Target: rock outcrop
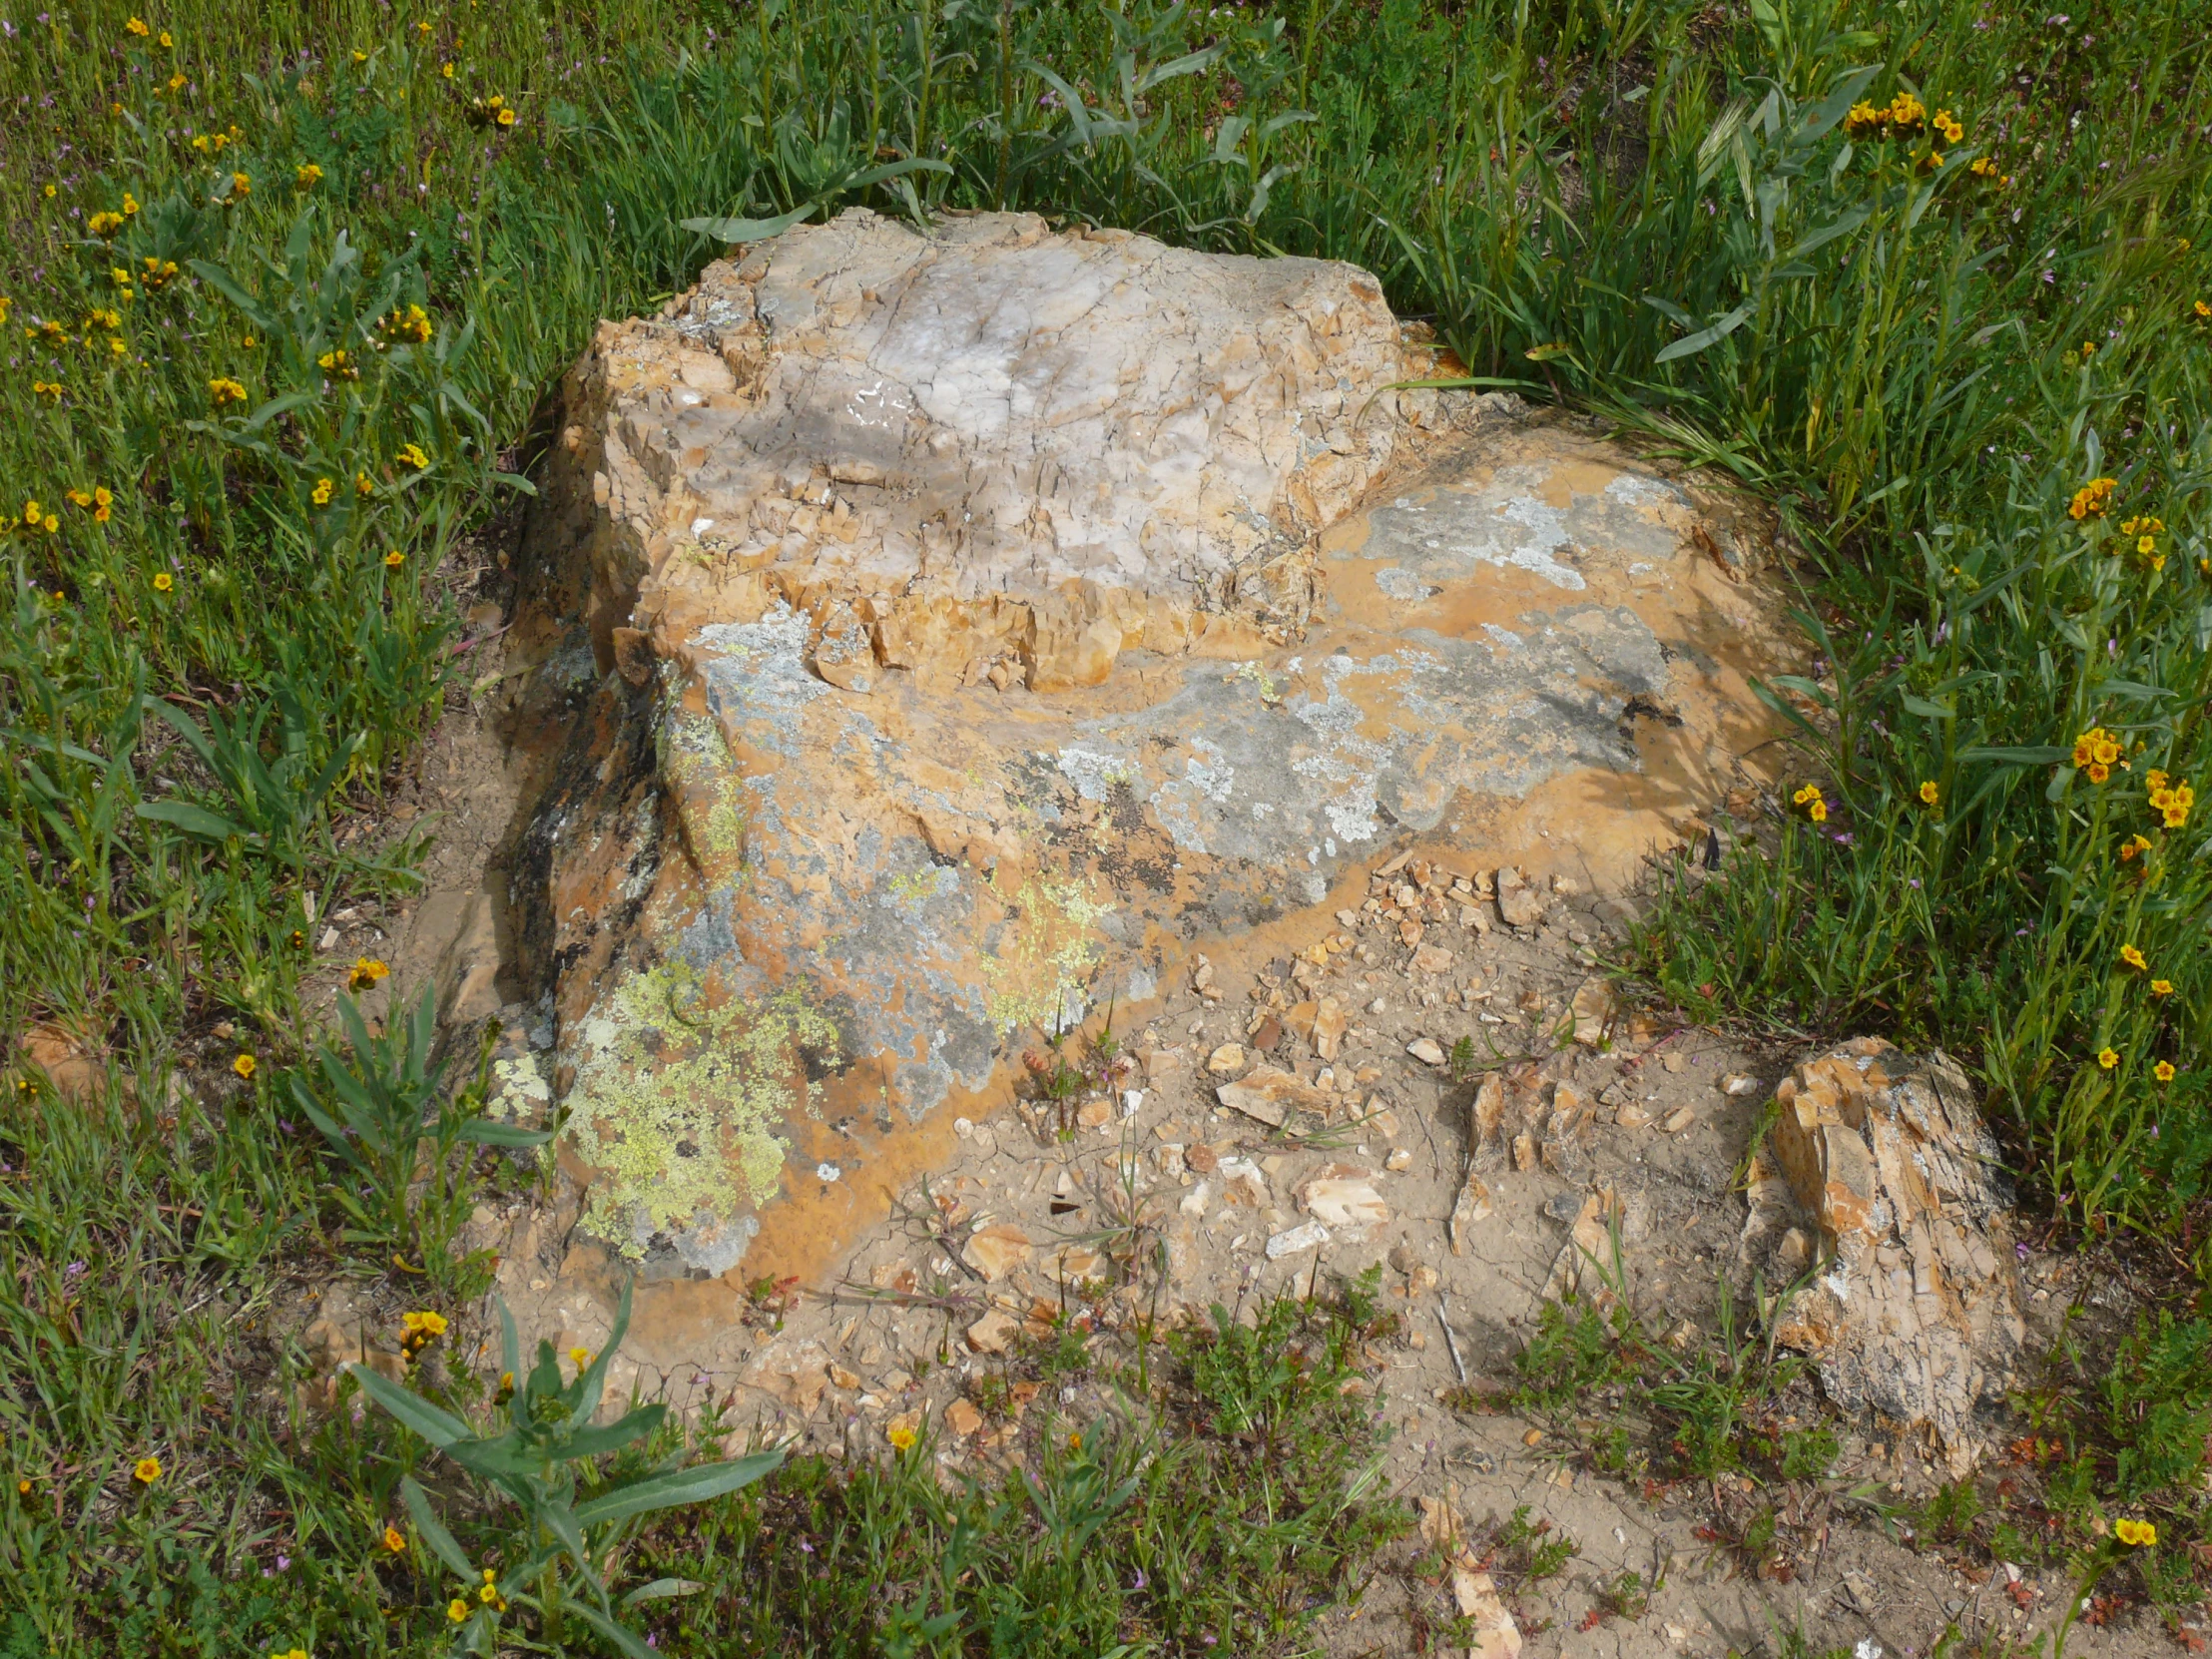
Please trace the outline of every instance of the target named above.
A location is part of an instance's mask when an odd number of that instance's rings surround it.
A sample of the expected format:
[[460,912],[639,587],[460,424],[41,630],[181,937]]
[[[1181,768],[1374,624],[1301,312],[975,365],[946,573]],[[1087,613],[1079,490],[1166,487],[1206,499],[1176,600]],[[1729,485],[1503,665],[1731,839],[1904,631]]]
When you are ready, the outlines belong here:
[[1780,603],[1711,550],[1736,540],[1717,504],[1564,421],[1531,419],[1513,400],[1395,388],[1434,363],[1403,340],[1371,276],[1338,264],[1193,255],[1117,232],[1054,232],[1026,216],[972,216],[921,232],[856,211],[718,263],[658,319],[606,325],[566,382],[562,424],[525,548],[525,646],[540,663],[532,708],[567,734],[515,858],[512,898],[524,974],[553,993],[574,1170],[592,1181],[590,1224],[656,1272],[805,1271],[1009,1087],[1022,1041],[1110,1002],[1139,1011],[1204,948],[1232,972],[1239,940],[1360,889],[1368,868],[1418,836],[1467,866],[1614,882],[1695,804],[1716,800],[1771,729],[1746,680],[1782,667]]
[[[1775,1090],[1780,1114],[1753,1173],[1753,1215],[1770,1233],[1795,1218],[1818,1230],[1817,1274],[1786,1310],[1778,1340],[1815,1358],[1826,1392],[1847,1409],[1875,1408],[1899,1423],[1932,1429],[1955,1469],[1970,1463],[1979,1445],[1972,1416],[1979,1401],[2001,1397],[2024,1340],[2006,1182],[1965,1076],[1945,1055],[1916,1059],[1878,1039],[1856,1039],[1800,1065]],[[1785,1232],[1777,1255],[1794,1256]]]

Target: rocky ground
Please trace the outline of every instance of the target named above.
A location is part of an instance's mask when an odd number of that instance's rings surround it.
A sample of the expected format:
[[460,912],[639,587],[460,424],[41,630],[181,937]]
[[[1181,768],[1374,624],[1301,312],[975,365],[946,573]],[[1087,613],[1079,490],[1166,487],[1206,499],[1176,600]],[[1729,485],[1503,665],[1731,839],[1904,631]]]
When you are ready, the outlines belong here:
[[[1720,1342],[1735,1307],[1788,1278],[1805,1241],[1761,1232],[1743,1194],[1746,1156],[1775,1084],[1802,1055],[1616,1010],[1600,972],[1627,904],[1406,856],[1374,875],[1368,896],[1242,969],[1203,961],[1138,1021],[1117,1018],[1111,1041],[1036,1045],[1026,1099],[985,1122],[958,1121],[941,1167],[913,1169],[883,1218],[814,1284],[664,1274],[639,1285],[625,1380],[642,1391],[842,1457],[881,1456],[895,1429],[928,1430],[948,1478],[1023,1459],[1040,1433],[1134,1408],[1113,1376],[1143,1335],[1375,1272],[1396,1328],[1369,1346],[1366,1384],[1390,1431],[1382,1479],[1422,1511],[1424,1533],[1484,1545],[1515,1512],[1576,1547],[1563,1572],[1538,1584],[1518,1578],[1509,1548],[1492,1565],[1499,1600],[1530,1655],[1754,1653],[1801,1629],[1814,1644],[1919,1656],[1954,1623],[1991,1651],[2052,1623],[2067,1586],[1902,1545],[1895,1524],[1945,1475],[1920,1437],[1847,1420],[1826,1479],[1755,1493],[1750,1481],[1667,1482],[1596,1474],[1590,1451],[1603,1421],[1505,1409],[1500,1400],[1548,1297],[1626,1298],[1645,1328],[1688,1357]],[[425,893],[383,911],[331,916],[321,942],[333,980],[355,953],[387,953],[403,986],[435,978],[457,1034],[501,999],[494,884],[514,803],[493,665],[474,707],[451,714],[398,817],[434,833]],[[606,1337],[622,1264],[575,1226],[585,1172],[565,1162],[541,1200],[524,1192],[479,1210],[471,1237],[500,1251],[498,1287],[532,1336],[591,1348]],[[1326,1635],[1331,1653],[1399,1653],[1454,1610],[1433,1582],[1388,1569]],[[290,1312],[324,1366],[380,1348],[388,1297],[343,1279],[308,1291]],[[553,1033],[531,1007],[506,1002],[500,1064],[510,1109],[528,1110]],[[2045,1342],[2079,1289],[2070,1261],[2028,1257],[2030,1344]],[[2080,1628],[2069,1652],[2143,1652],[2156,1632]],[[1778,1544],[1747,1556],[1743,1528],[1779,1498]],[[1803,1382],[1771,1407],[1787,1423],[1825,1409]],[[1620,1612],[1623,1573],[1659,1586],[1632,1618]],[[1488,1577],[1461,1602],[1486,1618]]]

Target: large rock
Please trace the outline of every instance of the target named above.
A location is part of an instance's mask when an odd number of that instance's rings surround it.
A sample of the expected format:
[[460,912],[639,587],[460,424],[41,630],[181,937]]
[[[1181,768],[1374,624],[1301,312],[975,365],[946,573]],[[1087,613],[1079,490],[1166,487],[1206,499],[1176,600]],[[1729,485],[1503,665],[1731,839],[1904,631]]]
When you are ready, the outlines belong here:
[[1872,1038],[1851,1041],[1801,1065],[1775,1091],[1780,1112],[1754,1180],[1754,1209],[1778,1210],[1787,1198],[1818,1230],[1822,1258],[1817,1275],[1786,1311],[1778,1340],[1815,1357],[1826,1392],[1847,1409],[1874,1407],[1898,1422],[1933,1429],[1954,1469],[1970,1464],[1979,1443],[1972,1419],[1977,1402],[2001,1397],[2024,1340],[2006,1185],[1997,1147],[1976,1113],[1973,1090],[1954,1063],[1938,1053],[1923,1061]]
[[671,1271],[808,1271],[949,1145],[952,1117],[980,1118],[1009,1088],[1004,1056],[1037,1026],[1146,1003],[1197,948],[1234,972],[1239,939],[1348,896],[1370,865],[1418,835],[1466,862],[1618,880],[1690,804],[1715,800],[1769,729],[1745,677],[1778,668],[1775,599],[1712,554],[1736,536],[1684,487],[1585,434],[1466,395],[1391,389],[1434,363],[1404,344],[1372,276],[1343,265],[1198,256],[1120,233],[1055,233],[1026,216],[956,218],[924,234],[857,211],[716,265],[659,319],[607,325],[566,382],[562,428],[527,545],[525,637],[544,664],[533,705],[564,737],[512,865],[523,971],[554,992],[575,1170],[592,1172],[592,1226]]

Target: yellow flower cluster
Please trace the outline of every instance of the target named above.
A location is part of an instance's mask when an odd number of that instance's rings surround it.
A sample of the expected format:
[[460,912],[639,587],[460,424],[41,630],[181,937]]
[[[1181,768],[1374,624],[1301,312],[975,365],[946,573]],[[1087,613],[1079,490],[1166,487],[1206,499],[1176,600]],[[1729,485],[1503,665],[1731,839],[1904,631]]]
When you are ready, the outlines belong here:
[[430,321],[422,305],[410,303],[403,310],[397,307],[377,322],[376,331],[379,346],[397,343],[425,344],[431,338],[432,329]]
[[105,240],[124,227],[125,219],[119,212],[100,212],[94,214],[88,222],[88,228],[93,238]]
[[43,397],[58,402],[64,391],[64,385],[58,381],[47,381],[34,379],[31,383],[31,391],[35,397]]
[[400,446],[396,453],[396,459],[419,470],[426,470],[430,464],[430,458],[418,443],[409,442]]
[[6,521],[6,527],[13,527],[19,524],[22,529],[29,531],[43,530],[48,533],[56,533],[59,528],[59,516],[46,510],[38,500],[32,498],[26,502],[23,514],[19,521]]
[[322,353],[317,359],[318,366],[334,379],[350,381],[359,379],[359,370],[345,349],[339,348]]
[[2114,1525],[2114,1532],[2120,1542],[2131,1547],[2146,1547],[2155,1545],[2157,1541],[2157,1531],[2154,1523],[2123,1518]]
[[2180,829],[2187,823],[2194,800],[2193,788],[2185,781],[2173,783],[2163,771],[2153,770],[2146,777],[2149,806],[2160,818],[2166,829]]
[[363,956],[357,958],[347,976],[347,989],[356,994],[369,990],[389,975],[389,968],[383,961]]
[[2072,751],[2072,763],[2075,768],[2085,772],[2092,783],[2101,784],[2109,779],[2111,767],[2120,760],[2121,745],[2115,736],[2102,727],[2094,727],[2078,737]]
[[407,1312],[402,1319],[401,1348],[410,1359],[417,1355],[434,1340],[444,1335],[448,1328],[448,1321],[435,1311]]
[[112,520],[114,495],[106,486],[96,486],[91,492],[72,489],[69,493],[70,501],[81,509],[90,509],[96,522],[106,523]]
[[295,167],[294,183],[296,188],[302,190],[310,189],[321,180],[324,174],[317,164],[305,163]]
[[318,508],[325,507],[329,504],[335,492],[334,482],[328,477],[319,477],[310,492],[310,499],[313,505]]
[[1964,138],[1964,126],[1946,109],[1937,109],[1932,121],[1933,130],[1944,141],[1954,145]]
[[2167,557],[2155,539],[2167,530],[2162,520],[2153,515],[2139,515],[2123,521],[2119,526],[2120,535],[2113,544],[2112,551],[2154,572],[2162,569]]
[[1880,139],[1917,133],[1927,124],[1928,113],[1924,104],[1912,93],[1900,91],[1886,107],[1864,102],[1854,106],[1846,117],[1845,128],[1849,137]]
[[232,403],[243,403],[247,397],[247,391],[243,384],[234,378],[219,377],[210,380],[209,385],[212,402],[219,408]]
[[2109,477],[2100,477],[2090,481],[2075,492],[2068,506],[2069,516],[2078,522],[2092,516],[2101,516],[2107,509],[2117,481]]
[[1817,785],[1807,784],[1795,792],[1792,798],[1793,804],[1801,810],[1808,822],[1817,825],[1824,823],[1828,816],[1828,808],[1823,793]]
[[486,98],[472,99],[466,111],[467,117],[472,126],[480,128],[495,126],[509,129],[516,124],[517,112],[501,95],[494,94]]
[[1996,188],[2008,187],[2011,182],[2011,176],[2002,174],[1996,164],[1987,156],[1974,158],[1968,170],[1971,175],[1985,181]]

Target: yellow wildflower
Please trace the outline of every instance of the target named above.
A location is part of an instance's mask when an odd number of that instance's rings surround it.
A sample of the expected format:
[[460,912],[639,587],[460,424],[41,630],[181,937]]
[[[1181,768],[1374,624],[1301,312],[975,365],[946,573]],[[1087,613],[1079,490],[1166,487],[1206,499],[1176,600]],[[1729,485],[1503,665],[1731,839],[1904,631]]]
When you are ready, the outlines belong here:
[[310,493],[310,499],[317,508],[328,505],[334,493],[334,483],[329,477],[319,477]]
[[1918,792],[1919,798],[1924,805],[1934,809],[1939,802],[1939,786],[1933,780],[1921,783]]
[[170,31],[162,30],[158,37],[158,44],[165,49],[174,49],[174,41]]
[[220,377],[209,381],[211,399],[219,407],[231,403],[246,401],[247,389],[236,379]]
[[383,559],[383,563],[386,568],[396,570],[403,564],[405,555],[401,552],[395,549],[387,552]]
[[916,1434],[912,1428],[901,1425],[888,1430],[887,1437],[888,1441],[897,1451],[904,1452],[910,1450],[916,1442]]
[[430,464],[430,458],[418,443],[409,442],[400,446],[396,453],[397,459],[419,470],[426,469]]
[[101,212],[93,215],[88,223],[88,228],[92,236],[99,239],[106,239],[122,228],[124,221],[120,214],[112,212]]
[[2176,1074],[2176,1068],[2169,1062],[2161,1060],[2153,1067],[2153,1074],[2157,1081],[2162,1084],[2171,1082]]
[[2129,967],[2140,971],[2147,970],[2147,961],[2144,954],[2135,943],[2127,943],[2122,946],[2119,953],[2122,962]]
[[127,20],[125,27],[128,33],[143,38],[150,34],[150,28],[143,20],[136,16],[132,16]]
[[149,1487],[159,1481],[165,1471],[158,1457],[148,1456],[138,1460],[134,1466],[133,1479],[140,1484]]
[[2115,1050],[2107,1046],[2099,1051],[2096,1057],[2098,1065],[2103,1069],[2108,1070],[2114,1069],[2118,1065],[2119,1055]]
[[589,1349],[580,1346],[569,1349],[569,1357],[580,1372],[590,1365],[592,1357]]
[[173,576],[167,570],[156,574],[153,579],[152,585],[158,592],[165,593],[172,591],[174,584]]
[[2118,481],[2108,477],[2098,477],[2075,491],[2068,508],[2069,516],[2078,521],[2091,516],[2100,516],[2105,512]]
[[2154,1523],[2130,1519],[2121,1519],[2114,1525],[2114,1532],[2120,1542],[2131,1547],[2148,1547],[2157,1543],[2157,1532]]
[[2149,989],[2154,996],[2162,997],[2173,994],[2174,986],[2170,980],[2162,978],[2153,978],[2149,984]]
[[390,1554],[397,1555],[404,1552],[406,1545],[405,1537],[393,1526],[387,1524],[382,1533],[379,1541],[384,1549]]
[[295,170],[295,188],[303,190],[311,188],[323,178],[323,172],[317,164],[306,163],[298,166]]
[[464,1622],[469,1617],[469,1607],[463,1599],[455,1598],[448,1604],[447,1617],[453,1623],[458,1624]]
[[232,1069],[241,1079],[252,1080],[258,1068],[258,1061],[252,1053],[242,1052],[237,1055],[232,1063]]
[[357,958],[348,975],[346,988],[356,994],[372,988],[389,975],[389,968],[382,960],[362,956]]

